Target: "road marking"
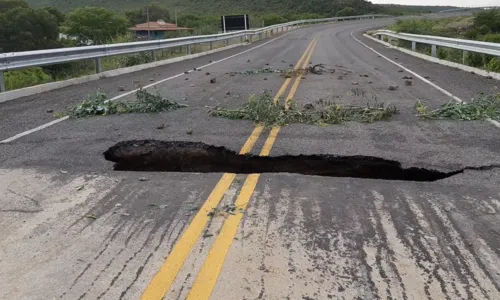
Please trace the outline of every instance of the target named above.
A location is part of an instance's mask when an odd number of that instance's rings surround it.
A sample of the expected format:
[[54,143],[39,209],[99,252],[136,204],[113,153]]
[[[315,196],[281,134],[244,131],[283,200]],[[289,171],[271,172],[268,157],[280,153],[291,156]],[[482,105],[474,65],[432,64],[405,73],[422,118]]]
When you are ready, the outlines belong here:
[[[227,254],[233,241],[243,217],[243,213],[237,213],[234,215],[229,215],[224,222],[222,229],[221,229],[208,254],[202,267],[199,272],[187,297],[186,300],[196,300],[209,299],[218,279],[219,275],[224,263]],[[235,206],[239,209],[245,210],[255,189],[259,178],[261,174],[250,174],[246,179],[235,202]],[[280,127],[274,127],[271,131],[260,154],[262,156],[268,156],[278,134]]]
[[[37,127],[23,132],[9,138],[0,141],[0,143],[8,143],[30,134],[41,130],[61,122],[66,120],[70,117],[67,116],[62,118],[52,121]],[[201,69],[227,60],[246,53],[264,46],[291,33],[291,31],[280,36],[268,41],[264,43],[243,51],[202,66],[195,68],[197,69]],[[162,83],[182,76],[187,74],[182,73],[172,76],[142,87],[144,89],[146,89]],[[123,97],[130,95],[138,91],[140,89],[135,89],[128,92],[121,94],[110,99],[112,101],[116,100]],[[193,72],[193,70],[188,70],[189,73]]]
[[[450,97],[459,103],[465,102],[461,99],[455,96],[450,92],[444,89],[420,75],[413,71],[394,61],[385,56],[363,42],[354,36],[353,32],[351,32],[351,37],[353,37],[357,42],[386,60],[399,67],[403,69],[431,86],[440,91],[444,94]],[[496,121],[491,119],[487,119],[487,121],[493,125],[498,128],[500,128],[500,123]]]
[[[235,215],[231,215],[227,217],[219,234],[213,244],[198,274],[186,299],[189,300],[200,300],[209,299],[212,292],[216,284],[226,258],[228,252],[231,246],[240,224],[243,217],[243,213],[238,213]],[[250,174],[245,181],[235,202],[236,208],[246,209],[260,177],[260,174]],[[260,153],[260,156],[268,156],[276,140],[281,127],[277,126],[272,128]],[[297,64],[297,68],[302,64],[303,69],[307,66],[317,43],[317,38],[314,38],[307,50],[307,55],[303,55],[301,59],[301,64]],[[303,76],[298,76],[295,81],[286,99],[292,99]]]
[[[292,86],[287,98],[286,97],[285,107],[288,109],[290,101],[292,101],[293,98],[302,78],[302,76],[301,75],[296,78],[296,79],[293,85]],[[314,51],[315,46],[316,47],[317,40],[316,38],[313,42],[312,49],[307,56],[307,57],[302,63],[302,69],[305,69],[308,65]]]
[[[231,186],[236,174],[225,173],[222,177],[206,201],[200,209],[187,228],[184,233],[175,244],[170,253],[158,272],[155,275],[142,295],[140,300],[155,300],[162,299],[169,290],[176,278],[178,273],[204,229],[209,219],[208,212],[218,206],[228,188]],[[263,126],[256,126],[240,151],[240,154],[244,154],[249,153],[258,139],[263,129]],[[262,151],[265,149],[269,152],[274,141],[268,137]],[[314,41],[313,39],[298,62],[302,62]],[[285,81],[279,91],[286,90],[287,82]],[[270,137],[275,131],[276,135],[280,128],[276,129],[271,130]]]

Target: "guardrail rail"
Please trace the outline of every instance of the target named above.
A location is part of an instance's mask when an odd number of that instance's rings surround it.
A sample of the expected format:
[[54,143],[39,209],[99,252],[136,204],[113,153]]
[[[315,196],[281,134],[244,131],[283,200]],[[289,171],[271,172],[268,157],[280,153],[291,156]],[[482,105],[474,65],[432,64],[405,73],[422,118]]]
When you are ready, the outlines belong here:
[[429,45],[431,46],[431,56],[437,57],[437,46],[456,49],[463,51],[462,62],[465,66],[465,60],[468,52],[471,52],[485,54],[500,57],[500,43],[495,43],[451,38],[436,36],[411,34],[407,33],[400,33],[388,30],[378,30],[371,32],[372,36],[376,36],[381,40],[385,37],[387,37],[390,44],[393,39],[403,40],[412,42],[412,51],[416,51],[417,43]]
[[156,51],[181,46],[186,46],[187,50],[187,54],[191,54],[191,47],[196,44],[209,43],[212,50],[213,48],[213,42],[241,37],[240,38],[242,43],[244,38],[252,42],[253,37],[257,35],[261,38],[281,31],[288,30],[295,27],[306,25],[353,20],[371,19],[389,16],[373,14],[368,15],[317,19],[303,20],[274,25],[253,30],[249,30],[227,33],[156,40],[115,44],[75,47],[44,50],[29,51],[5,53],[0,53],[0,92],[6,91],[2,73],[6,71],[24,68],[57,64],[81,60],[94,59],[96,73],[102,73],[101,62],[103,57],[145,52],[151,52],[153,61],[156,61]]

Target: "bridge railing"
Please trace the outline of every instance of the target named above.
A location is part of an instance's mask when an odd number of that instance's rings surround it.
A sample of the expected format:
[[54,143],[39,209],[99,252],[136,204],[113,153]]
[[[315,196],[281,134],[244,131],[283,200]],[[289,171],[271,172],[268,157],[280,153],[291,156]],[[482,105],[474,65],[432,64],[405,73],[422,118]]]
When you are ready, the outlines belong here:
[[145,52],[151,52],[154,62],[156,59],[156,51],[182,46],[186,46],[187,50],[187,54],[191,54],[191,47],[198,44],[209,43],[212,50],[213,43],[219,41],[228,41],[235,38],[246,39],[251,42],[256,35],[260,38],[293,28],[299,26],[332,22],[366,19],[370,19],[388,16],[384,15],[373,15],[369,15],[303,20],[274,25],[258,29],[210,35],[192,36],[167,39],[104,45],[75,47],[44,50],[4,53],[0,53],[0,92],[5,91],[5,87],[2,72],[12,70],[24,68],[57,64],[81,60],[94,59],[96,73],[102,72],[101,61],[103,57],[113,56]]
[[500,57],[500,43],[495,43],[461,39],[450,38],[437,36],[423,35],[400,33],[388,30],[378,30],[371,33],[372,35],[377,37],[382,40],[386,36],[389,42],[394,39],[400,40],[411,41],[412,45],[411,50],[416,51],[417,44],[431,45],[431,56],[437,57],[437,47],[443,47],[457,49],[463,51],[463,56],[462,63],[465,64],[465,59],[468,52],[480,53]]

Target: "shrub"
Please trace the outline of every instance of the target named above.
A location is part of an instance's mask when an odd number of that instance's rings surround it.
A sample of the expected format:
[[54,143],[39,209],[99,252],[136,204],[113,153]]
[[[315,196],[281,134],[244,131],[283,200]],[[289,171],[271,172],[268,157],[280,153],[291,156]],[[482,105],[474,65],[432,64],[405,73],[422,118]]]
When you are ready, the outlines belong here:
[[13,90],[45,83],[52,82],[52,77],[44,72],[42,68],[38,67],[34,68],[29,68],[25,69],[8,71],[4,73],[6,89],[9,90]]

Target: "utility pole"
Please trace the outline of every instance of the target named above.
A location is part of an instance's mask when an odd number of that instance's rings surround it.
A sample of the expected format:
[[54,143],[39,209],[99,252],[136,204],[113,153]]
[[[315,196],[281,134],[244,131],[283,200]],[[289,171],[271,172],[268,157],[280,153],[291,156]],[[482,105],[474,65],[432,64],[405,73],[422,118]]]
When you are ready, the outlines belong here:
[[147,20],[148,28],[148,40],[150,40],[150,26],[149,11],[149,7],[146,7]]
[[177,28],[178,24],[178,12],[181,12],[181,10],[178,10],[176,7],[174,10],[175,22]]

